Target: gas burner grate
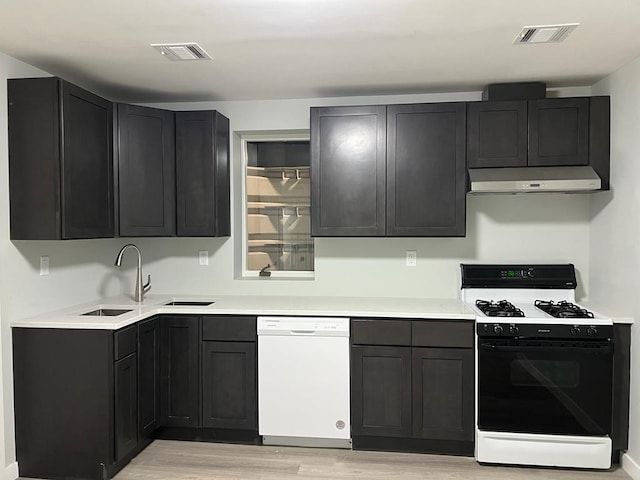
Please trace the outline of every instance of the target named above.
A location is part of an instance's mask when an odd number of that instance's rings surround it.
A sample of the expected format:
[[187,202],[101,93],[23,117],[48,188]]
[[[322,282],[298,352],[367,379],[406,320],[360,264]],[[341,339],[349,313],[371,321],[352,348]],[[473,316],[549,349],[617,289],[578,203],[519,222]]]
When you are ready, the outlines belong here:
[[537,308],[550,315],[556,318],[595,318],[593,313],[570,302],[566,301],[555,302],[551,301],[537,300],[534,303]]
[[479,310],[487,316],[494,317],[525,317],[524,312],[506,300],[501,300],[497,302],[478,299],[475,303]]

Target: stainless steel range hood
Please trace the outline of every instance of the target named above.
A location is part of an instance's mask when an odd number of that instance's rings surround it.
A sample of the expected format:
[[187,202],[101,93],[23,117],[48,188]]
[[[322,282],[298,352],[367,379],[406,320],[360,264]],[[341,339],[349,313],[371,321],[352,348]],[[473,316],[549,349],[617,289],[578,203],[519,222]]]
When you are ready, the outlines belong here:
[[561,167],[548,167],[496,168],[469,169],[469,173],[471,186],[470,193],[474,194],[489,193],[540,193],[563,192],[567,193],[592,191],[601,189],[601,179],[590,166],[575,166]]

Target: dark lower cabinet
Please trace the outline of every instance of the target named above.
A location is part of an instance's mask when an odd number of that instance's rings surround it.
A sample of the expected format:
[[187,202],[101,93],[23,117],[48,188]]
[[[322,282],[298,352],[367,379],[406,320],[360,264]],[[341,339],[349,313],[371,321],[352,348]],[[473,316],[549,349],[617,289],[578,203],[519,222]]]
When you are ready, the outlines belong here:
[[[204,341],[202,349],[202,427],[229,428],[247,430],[257,430],[257,377],[256,342],[230,342]],[[207,319],[204,321],[215,322],[215,319]]]
[[13,344],[16,444],[16,452],[20,477],[101,480],[112,477],[143,447],[137,443],[137,366],[135,348],[135,335],[124,335],[108,330],[12,328]]
[[465,441],[474,441],[474,382],[475,377],[473,349],[443,348],[412,348],[413,436],[420,438]]
[[354,346],[351,352],[352,356],[351,363],[352,435],[365,435],[399,437],[411,437],[411,347]]
[[117,105],[118,133],[117,163],[118,169],[119,232],[120,236],[175,236],[175,125],[174,112],[151,108],[122,104]]
[[474,449],[475,399],[474,390],[475,383],[473,322],[452,320],[352,319],[351,382],[352,439],[354,449],[393,450],[472,455]]
[[201,317],[195,316],[162,316],[161,324],[161,426],[172,427],[200,427],[200,327]]
[[618,455],[622,452],[628,449],[629,425],[630,388],[631,344],[631,324],[614,324],[614,355],[613,378],[613,393],[612,426],[611,436],[614,453]]
[[115,380],[115,455],[116,462],[122,460],[136,448],[138,441],[138,395],[137,356],[135,352],[128,356],[115,362],[114,370]]
[[160,327],[159,318],[155,317],[138,323],[138,412],[139,434],[140,438],[151,437],[160,425]]

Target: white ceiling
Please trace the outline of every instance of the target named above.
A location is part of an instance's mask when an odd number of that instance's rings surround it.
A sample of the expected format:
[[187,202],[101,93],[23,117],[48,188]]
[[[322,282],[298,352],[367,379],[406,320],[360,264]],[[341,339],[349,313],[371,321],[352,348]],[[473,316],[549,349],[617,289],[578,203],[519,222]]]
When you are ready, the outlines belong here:
[[[329,0],[4,0],[0,5],[0,51],[118,101],[143,102],[269,99],[481,90],[488,83],[512,81],[546,81],[550,87],[590,85],[640,55],[640,0]],[[515,45],[511,44],[523,26],[576,22],[582,24],[561,44]],[[193,62],[170,62],[150,47],[151,43],[197,42],[213,57],[213,61]]]

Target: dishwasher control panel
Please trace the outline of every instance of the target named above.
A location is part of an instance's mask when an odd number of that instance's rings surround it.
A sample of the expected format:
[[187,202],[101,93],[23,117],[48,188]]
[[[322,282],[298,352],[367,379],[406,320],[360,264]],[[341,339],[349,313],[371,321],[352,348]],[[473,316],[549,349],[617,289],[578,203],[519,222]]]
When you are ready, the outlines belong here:
[[262,316],[257,318],[257,335],[275,335],[294,336],[298,335],[319,336],[349,336],[349,331],[350,319],[347,317],[294,317]]

